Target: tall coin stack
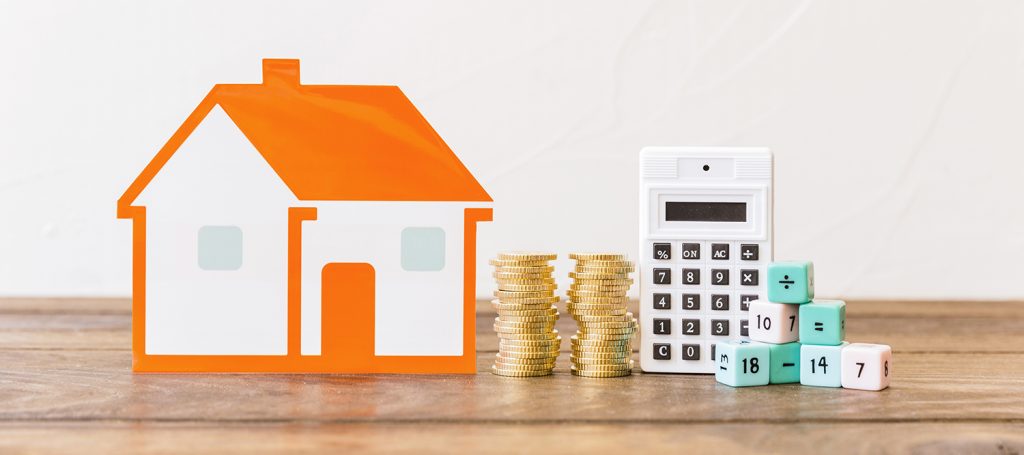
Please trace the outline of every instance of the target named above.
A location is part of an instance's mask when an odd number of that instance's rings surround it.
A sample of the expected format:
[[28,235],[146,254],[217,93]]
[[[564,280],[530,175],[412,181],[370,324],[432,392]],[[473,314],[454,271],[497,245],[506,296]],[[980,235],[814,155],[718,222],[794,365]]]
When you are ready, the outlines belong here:
[[639,326],[632,313],[627,311],[627,293],[633,281],[628,275],[634,271],[634,264],[623,255],[599,253],[573,253],[570,258],[576,260],[575,270],[569,274],[573,281],[568,292],[567,310],[577,322],[578,331],[572,338],[571,371],[573,375],[588,377],[614,377],[630,375],[633,366],[631,341]]
[[493,275],[497,283],[496,299],[491,301],[499,316],[495,318],[494,328],[500,341],[499,350],[492,371],[495,375],[518,377],[544,376],[552,373],[560,348],[561,338],[554,327],[559,315],[556,304],[559,299],[555,294],[556,285],[553,276],[554,267],[548,263],[556,259],[556,254],[534,253],[501,253],[489,263],[496,268]]

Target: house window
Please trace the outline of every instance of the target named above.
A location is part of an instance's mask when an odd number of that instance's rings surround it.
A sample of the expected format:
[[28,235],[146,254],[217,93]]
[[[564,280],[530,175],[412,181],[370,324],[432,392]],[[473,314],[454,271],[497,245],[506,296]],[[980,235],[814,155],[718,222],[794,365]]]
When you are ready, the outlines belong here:
[[401,236],[401,264],[403,269],[407,271],[438,271],[443,269],[445,264],[445,232],[442,228],[434,227],[408,227],[403,230]]
[[198,265],[203,270],[215,271],[238,270],[242,264],[242,230],[236,226],[204,226],[199,229],[198,236]]

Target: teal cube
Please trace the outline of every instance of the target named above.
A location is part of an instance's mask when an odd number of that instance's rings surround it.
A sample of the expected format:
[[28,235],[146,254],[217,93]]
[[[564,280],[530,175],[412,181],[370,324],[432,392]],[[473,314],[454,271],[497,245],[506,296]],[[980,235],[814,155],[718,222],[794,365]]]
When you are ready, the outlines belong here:
[[799,307],[799,340],[800,344],[824,345],[838,345],[843,342],[845,335],[846,303],[841,300],[815,300]]
[[768,344],[754,342],[733,340],[716,344],[716,381],[734,387],[757,386],[768,385],[770,376],[770,353]]
[[776,303],[803,304],[812,301],[814,294],[813,262],[808,261],[790,261],[786,262],[774,262],[769,265],[767,271],[767,297],[768,301]]
[[845,342],[836,346],[829,346],[801,344],[800,353],[801,364],[800,373],[800,383],[804,385],[826,387],[841,387],[841,354],[844,347],[850,343]]
[[795,383],[800,382],[800,366],[801,344],[796,342],[781,344],[773,344],[769,345],[770,375],[769,382],[772,384]]

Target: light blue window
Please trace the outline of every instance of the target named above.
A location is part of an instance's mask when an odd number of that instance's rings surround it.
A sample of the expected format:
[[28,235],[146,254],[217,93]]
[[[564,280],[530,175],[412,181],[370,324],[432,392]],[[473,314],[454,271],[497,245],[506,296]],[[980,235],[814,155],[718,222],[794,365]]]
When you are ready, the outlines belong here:
[[198,238],[198,265],[202,270],[217,271],[223,271],[238,270],[242,264],[242,230],[236,226],[204,226],[199,229]]
[[403,230],[401,236],[401,264],[403,269],[409,271],[438,271],[443,269],[445,264],[445,232],[442,228],[434,227],[408,227]]

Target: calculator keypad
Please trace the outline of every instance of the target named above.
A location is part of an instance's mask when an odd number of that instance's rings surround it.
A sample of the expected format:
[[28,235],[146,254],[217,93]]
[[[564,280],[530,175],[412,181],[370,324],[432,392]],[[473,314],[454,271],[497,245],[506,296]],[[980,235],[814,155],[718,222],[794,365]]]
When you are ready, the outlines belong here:
[[645,283],[642,289],[645,308],[642,326],[643,333],[641,355],[669,365],[660,371],[713,372],[713,347],[717,342],[748,337],[749,329],[748,311],[750,302],[764,296],[763,280],[767,261],[770,257],[770,244],[763,242],[736,241],[651,241],[644,256],[651,258],[642,262],[641,276]]

